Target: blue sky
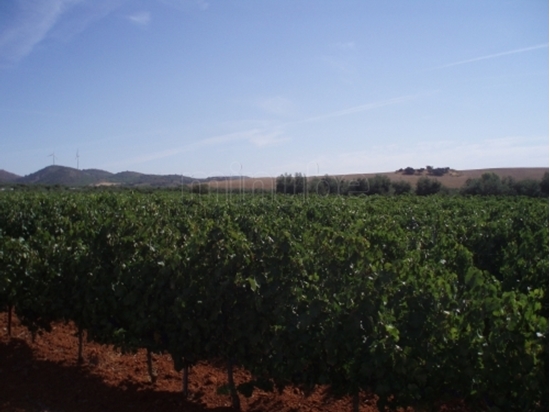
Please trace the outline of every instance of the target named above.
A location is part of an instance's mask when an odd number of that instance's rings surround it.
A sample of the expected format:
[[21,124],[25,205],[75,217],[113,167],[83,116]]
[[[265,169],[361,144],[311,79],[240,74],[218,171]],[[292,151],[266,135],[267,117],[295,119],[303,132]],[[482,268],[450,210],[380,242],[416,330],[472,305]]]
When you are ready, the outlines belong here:
[[177,173],[197,177],[220,175],[276,176],[282,173],[332,174],[385,172],[408,166],[423,167],[427,165],[465,169],[496,167],[548,167],[549,151],[548,1],[542,0],[383,1],[253,0],[11,0],[0,2],[0,168],[24,176],[51,164],[55,152],[56,164],[77,167],[77,149],[80,168],[97,168],[115,172],[127,170],[159,174]]

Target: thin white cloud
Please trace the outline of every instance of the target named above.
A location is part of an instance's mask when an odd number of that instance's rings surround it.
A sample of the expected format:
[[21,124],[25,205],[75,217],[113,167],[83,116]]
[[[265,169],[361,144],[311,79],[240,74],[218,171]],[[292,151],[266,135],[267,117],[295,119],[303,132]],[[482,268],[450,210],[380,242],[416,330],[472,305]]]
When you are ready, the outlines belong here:
[[343,75],[353,75],[356,71],[355,65],[352,63],[348,57],[336,56],[323,56],[322,59],[329,67],[339,72]]
[[26,56],[31,53],[35,46],[41,42],[48,34],[67,10],[80,2],[80,0],[57,0],[41,1],[21,0],[17,2],[17,12],[14,17],[14,21],[11,26],[0,32],[0,61],[6,63],[11,64],[16,63]]
[[[420,98],[434,92],[414,95],[408,95],[351,107],[317,116],[310,117],[301,120],[283,123],[269,127],[262,127],[210,137],[191,144],[187,148],[196,148],[202,146],[221,144],[240,141],[246,141],[258,147],[278,145],[291,139],[287,137],[282,137],[283,130],[288,126],[305,123],[320,121],[331,118],[345,116],[368,111],[383,107],[402,103]],[[265,106],[273,110],[285,107],[285,112],[288,112],[287,107],[292,104],[289,100],[282,98],[274,98],[264,100]]]
[[326,172],[330,174],[365,173],[387,172],[408,166],[420,166],[434,164],[442,167],[446,166],[460,170],[483,168],[514,167],[547,167],[549,145],[541,138],[530,138],[517,136],[492,139],[481,139],[476,142],[448,141],[427,141],[404,145],[391,144],[385,145],[374,145],[367,150],[324,154],[318,161]]
[[185,11],[186,12],[198,9],[205,11],[209,7],[209,3],[204,0],[158,0],[162,3],[181,11]]
[[128,0],[84,0],[79,2],[76,6],[71,8],[57,23],[48,36],[57,41],[65,42],[84,31],[88,27],[95,22],[104,18],[123,5]]
[[342,55],[340,52],[338,56],[333,55],[329,55],[321,56],[320,60],[325,64],[333,71],[338,74],[339,80],[347,84],[352,84],[357,78],[357,69],[352,56],[346,55]]
[[278,145],[288,140],[286,137],[281,137],[281,132],[277,131],[267,132],[260,129],[251,129],[253,130],[242,131],[214,136],[207,138],[182,146],[170,148],[128,158],[108,165],[108,167],[127,167],[131,165],[141,164],[160,159],[168,158],[213,146],[219,146],[231,143],[244,142],[259,148]]
[[484,60],[491,59],[513,54],[522,53],[543,48],[548,48],[548,44],[541,44],[537,45],[524,48],[511,50],[509,51],[497,53],[470,59],[455,62],[435,67],[429,70],[434,70],[456,66],[475,62]]
[[356,45],[355,42],[351,41],[347,42],[337,42],[332,44],[332,46],[342,51],[351,51],[356,49]]
[[205,10],[209,7],[209,3],[204,0],[196,0],[196,3],[199,8],[203,10]]
[[4,29],[0,28],[0,66],[8,67],[17,63],[33,52],[33,50],[47,39],[64,42],[83,31],[92,23],[103,18],[122,5],[127,0],[17,0],[13,6],[13,12],[9,18],[10,24],[6,25]]
[[220,144],[239,141],[247,140],[257,135],[262,131],[259,129],[251,129],[253,130],[242,131],[225,134],[211,137],[203,139],[197,142],[190,145],[192,147],[207,146]]
[[131,22],[141,26],[146,26],[150,23],[151,17],[149,12],[145,11],[141,11],[128,16],[127,15],[127,19],[131,21]]
[[259,147],[275,146],[290,140],[288,137],[280,137],[280,132],[273,132],[271,133],[264,133],[256,135],[248,139],[249,143],[253,144],[254,146]]
[[362,112],[368,111],[382,107],[387,106],[398,104],[413,100],[428,95],[425,93],[421,94],[413,95],[408,95],[385,100],[365,104],[352,107],[345,109],[332,112],[321,115],[308,118],[299,122],[311,122],[324,120],[330,118],[344,116]]
[[202,146],[209,146],[244,141],[257,147],[274,146],[289,140],[289,138],[281,137],[282,132],[279,130],[268,131],[263,129],[254,129],[250,130],[237,132],[216,136],[204,139],[189,146],[195,148]]
[[288,99],[280,96],[276,96],[270,98],[262,99],[257,102],[257,104],[261,109],[270,114],[278,115],[282,116],[292,114],[294,110],[294,106],[292,102]]
[[334,42],[329,44],[328,46],[330,50],[329,54],[321,56],[320,59],[335,72],[338,73],[339,79],[341,81],[348,84],[352,84],[357,79],[358,73],[356,62],[356,43],[352,41],[346,42]]

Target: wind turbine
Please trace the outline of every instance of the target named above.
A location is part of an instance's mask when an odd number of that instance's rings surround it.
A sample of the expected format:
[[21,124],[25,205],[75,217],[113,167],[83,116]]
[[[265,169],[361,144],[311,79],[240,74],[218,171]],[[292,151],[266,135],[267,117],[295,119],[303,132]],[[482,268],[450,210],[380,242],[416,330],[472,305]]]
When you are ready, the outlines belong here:
[[55,158],[56,160],[55,152],[53,152],[53,153],[47,156],[48,157],[52,157],[53,163],[54,166],[55,164]]
[[79,151],[77,148],[76,154],[77,166],[77,170],[79,170]]

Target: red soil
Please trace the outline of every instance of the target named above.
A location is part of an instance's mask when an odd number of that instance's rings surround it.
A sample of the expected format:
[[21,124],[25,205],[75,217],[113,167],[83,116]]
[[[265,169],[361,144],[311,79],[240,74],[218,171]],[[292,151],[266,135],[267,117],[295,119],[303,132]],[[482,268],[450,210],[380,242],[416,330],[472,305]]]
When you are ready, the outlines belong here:
[[[227,376],[223,368],[203,363],[194,366],[189,373],[189,399],[183,399],[181,374],[174,371],[169,355],[153,355],[154,364],[158,377],[156,383],[151,383],[147,372],[146,355],[144,349],[135,354],[122,354],[111,347],[85,342],[83,353],[84,363],[77,365],[77,354],[78,342],[73,324],[55,324],[52,332],[39,335],[33,344],[30,334],[14,315],[11,338],[7,336],[7,316],[4,312],[0,316],[0,411],[21,412],[116,411],[185,411],[194,412],[217,411],[232,411],[229,395],[218,394],[217,388],[227,383]],[[282,394],[255,391],[250,399],[240,396],[242,411],[327,411],[335,412],[352,410],[351,398],[333,399],[325,388],[320,388],[306,397],[298,388],[286,388]],[[360,410],[364,412],[376,411],[374,395],[361,395]],[[248,376],[246,371],[238,369],[234,372],[236,384],[246,381]],[[462,406],[442,406],[441,411],[467,411]]]

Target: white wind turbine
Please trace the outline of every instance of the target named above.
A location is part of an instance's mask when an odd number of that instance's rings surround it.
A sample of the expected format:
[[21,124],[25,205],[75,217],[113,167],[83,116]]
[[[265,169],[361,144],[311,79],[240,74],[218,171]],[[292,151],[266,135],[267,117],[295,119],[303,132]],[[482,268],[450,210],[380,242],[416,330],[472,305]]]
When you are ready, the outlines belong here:
[[56,155],[55,157],[55,152],[53,152],[53,153],[47,156],[48,157],[52,157],[53,165],[55,165]]
[[79,170],[79,151],[77,148],[76,154],[77,166],[77,170]]

